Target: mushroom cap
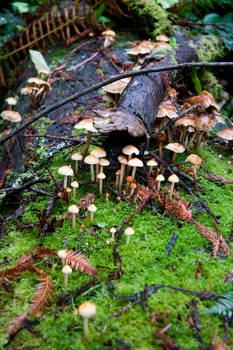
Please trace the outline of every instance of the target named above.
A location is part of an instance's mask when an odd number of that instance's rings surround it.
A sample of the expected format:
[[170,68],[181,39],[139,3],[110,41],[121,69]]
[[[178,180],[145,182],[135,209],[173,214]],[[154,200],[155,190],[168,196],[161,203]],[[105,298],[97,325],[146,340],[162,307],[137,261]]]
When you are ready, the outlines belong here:
[[175,174],[171,174],[173,175],[169,176],[168,181],[174,183],[178,183],[179,181],[179,179],[177,175]]
[[139,150],[133,145],[129,145],[125,146],[122,150],[123,154],[127,155],[131,155],[135,153],[137,155],[139,155]]
[[197,130],[204,131],[210,131],[215,124],[215,122],[209,115],[202,113],[199,117],[195,119],[195,126]]
[[127,176],[126,179],[127,182],[133,182],[133,180],[134,180],[132,176]]
[[190,126],[195,127],[195,122],[190,115],[189,116],[188,114],[184,116],[176,121],[174,125],[176,127],[182,126],[186,127]]
[[157,166],[158,164],[155,160],[154,158],[150,159],[146,164],[148,166]]
[[169,144],[165,146],[165,148],[172,151],[176,153],[183,153],[185,150],[185,148],[183,147],[184,146],[178,143],[169,143]]
[[131,77],[127,77],[129,78],[124,78],[116,81],[110,84],[104,86],[102,89],[107,92],[113,94],[121,94],[124,90],[130,81],[131,79]]
[[25,87],[23,87],[20,92],[21,92],[22,95],[32,95],[33,93],[38,91],[38,88],[37,87],[27,86]]
[[74,174],[73,169],[71,167],[67,166],[63,166],[58,169],[58,173],[64,176],[73,176]]
[[165,100],[160,103],[157,114],[157,118],[163,118],[168,117],[166,118],[173,119],[178,117],[178,116],[175,105],[174,104],[168,96]]
[[192,105],[196,104],[200,104],[204,109],[207,109],[209,107],[211,107],[217,110],[219,110],[219,107],[216,102],[212,94],[204,90],[199,96],[192,96],[185,101]]
[[71,187],[74,188],[78,188],[79,186],[79,185],[78,181],[75,181],[71,182]]
[[89,205],[87,209],[88,209],[89,212],[94,212],[98,209],[97,208],[94,204],[90,204],[92,205]]
[[62,268],[62,272],[65,274],[71,274],[72,273],[72,269],[70,265],[66,265]]
[[68,207],[68,212],[74,214],[78,214],[79,213],[79,209],[76,205],[72,205]]
[[127,227],[125,230],[125,234],[129,236],[134,234],[135,232],[133,228],[131,227]]
[[128,164],[128,160],[126,156],[121,155],[119,156],[118,157],[118,161],[122,164],[127,165]]
[[136,158],[131,158],[133,159],[129,160],[128,165],[134,167],[143,167],[143,163],[140,159]]
[[27,80],[29,84],[34,84],[38,86],[40,86],[44,84],[45,82],[45,81],[39,78],[35,77],[31,77]]
[[144,40],[139,43],[139,44],[128,50],[127,49],[127,54],[136,56],[141,54],[142,55],[149,53],[154,49],[155,43],[152,42],[148,40]]
[[212,113],[212,117],[214,118],[215,124],[220,123],[224,124],[225,122],[224,118],[222,117],[221,113],[217,112],[219,111],[213,110]]
[[116,33],[112,30],[110,29],[108,29],[104,31],[100,34],[103,36],[109,36],[116,37]]
[[116,233],[116,231],[117,231],[115,227],[111,227],[109,231],[111,233]]
[[65,258],[66,258],[67,254],[68,254],[66,250],[62,249],[64,250],[59,250],[57,253],[57,254],[60,259]]
[[168,42],[169,42],[169,38],[164,34],[159,34],[161,35],[157,35],[156,38],[157,41]]
[[197,165],[197,166],[201,164],[202,160],[198,155],[194,154],[190,154],[186,159],[186,161],[192,163],[193,165]]
[[68,187],[64,190],[68,193],[72,192],[72,189],[69,187]]
[[99,163],[99,159],[95,156],[90,154],[91,155],[86,156],[84,160],[84,163],[91,165],[92,164],[97,164]]
[[209,102],[209,106],[215,108],[217,110],[219,110],[220,109],[213,96],[210,92],[203,90],[201,95],[203,95],[207,97],[209,101],[207,102]]
[[17,100],[13,97],[9,97],[4,101],[6,101],[8,105],[16,105],[17,104]]
[[100,159],[99,160],[99,164],[102,166],[109,166],[110,164],[109,160],[105,159],[106,158],[102,158]]
[[89,153],[92,155],[93,155],[98,158],[102,158],[106,156],[106,151],[102,148],[98,147],[94,149]]
[[80,315],[85,318],[89,318],[94,316],[96,313],[96,305],[90,302],[85,302],[80,305],[78,310]]
[[137,185],[136,183],[131,183],[130,185],[131,189],[136,189]]
[[99,179],[105,179],[106,177],[106,175],[102,172],[98,174],[97,177]]
[[94,128],[93,123],[93,118],[86,118],[88,119],[84,119],[79,122],[79,123],[74,126],[74,128],[79,129],[86,129],[88,131],[95,132],[99,131],[98,130]]
[[158,176],[157,174],[156,181],[161,182],[165,180],[165,177],[161,174],[159,174]]
[[71,157],[72,160],[78,161],[83,159],[83,156],[78,152],[74,152]]
[[228,128],[226,129],[225,129],[219,132],[218,133],[217,135],[221,138],[226,139],[224,140],[232,141],[233,139],[233,128]]
[[120,176],[121,172],[120,169],[118,169],[115,174],[116,176]]
[[1,113],[1,117],[5,120],[7,120],[11,122],[20,122],[22,120],[21,116],[18,112],[10,110],[6,110]]

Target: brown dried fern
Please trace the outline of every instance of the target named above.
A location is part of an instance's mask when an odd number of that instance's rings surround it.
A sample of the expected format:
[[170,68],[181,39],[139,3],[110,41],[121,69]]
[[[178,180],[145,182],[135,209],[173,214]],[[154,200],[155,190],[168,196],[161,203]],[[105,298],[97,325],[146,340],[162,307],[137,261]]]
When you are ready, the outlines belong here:
[[11,281],[12,280],[16,279],[21,273],[27,269],[28,264],[27,263],[25,264],[17,265],[12,268],[5,269],[0,271],[0,283],[7,283]]
[[88,194],[81,198],[79,202],[79,209],[81,210],[85,210],[87,209],[89,205],[93,203],[95,199],[95,195],[92,193],[88,193]]
[[8,327],[8,333],[11,337],[12,336],[19,331],[22,327],[22,325],[24,321],[28,317],[29,313],[27,312],[24,313],[19,315],[18,315],[13,319],[11,323]]
[[69,250],[67,255],[65,259],[65,264],[69,264],[70,265],[77,270],[79,268],[80,272],[85,271],[86,273],[87,274],[91,276],[97,276],[98,274],[98,273],[97,269],[93,266],[91,264],[87,258],[81,253],[76,253],[75,251],[71,250]]

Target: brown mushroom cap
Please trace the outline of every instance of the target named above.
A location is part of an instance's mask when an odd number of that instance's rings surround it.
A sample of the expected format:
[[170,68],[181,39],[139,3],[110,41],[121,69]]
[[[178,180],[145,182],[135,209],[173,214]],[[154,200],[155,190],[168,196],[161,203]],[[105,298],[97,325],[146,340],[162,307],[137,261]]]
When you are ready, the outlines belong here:
[[187,115],[185,115],[185,116],[177,120],[174,125],[176,127],[182,126],[186,127],[190,126],[195,127],[195,122],[191,116]]
[[95,304],[94,304],[90,302],[85,302],[80,305],[78,310],[80,315],[85,318],[90,318],[94,316],[95,316],[96,312],[96,308]]
[[118,157],[118,161],[122,164],[127,165],[128,164],[128,160],[126,156],[121,155],[119,156]]
[[37,87],[27,86],[23,88],[22,88],[20,92],[21,92],[22,95],[31,95],[39,90],[38,89]]
[[125,146],[122,150],[123,154],[128,155],[128,156],[134,154],[138,155],[139,154],[139,150],[134,146],[132,145],[129,145]]
[[43,85],[45,82],[45,81],[39,78],[35,77],[32,77],[27,80],[29,84],[33,84],[39,86],[39,87]]
[[159,34],[161,35],[157,35],[156,38],[157,41],[169,42],[169,38],[164,34]]
[[89,155],[85,157],[84,162],[85,163],[90,165],[93,164],[97,164],[99,163],[99,159],[95,156],[93,155]]
[[208,132],[209,131],[213,128],[215,124],[214,120],[209,117],[209,115],[202,113],[195,121],[195,125],[196,129],[200,131],[204,131]]
[[74,126],[74,128],[79,129],[86,129],[87,131],[96,132],[98,131],[94,128],[93,123],[93,119],[91,118],[86,118],[88,119],[84,119]]
[[194,154],[190,154],[186,159],[186,161],[192,163],[194,165],[199,166],[201,164],[202,160],[198,155]]
[[116,37],[116,33],[112,30],[110,29],[108,29],[104,31],[100,34],[103,36],[109,36]]
[[124,78],[116,81],[103,87],[103,90],[109,93],[114,94],[121,94],[124,90],[130,81],[131,79],[131,77],[127,77],[129,78]]
[[226,129],[225,129],[219,132],[218,133],[217,135],[221,138],[225,139],[223,140],[232,141],[233,139],[233,128],[228,128]]
[[20,122],[22,118],[21,119],[21,115],[18,112],[10,110],[6,110],[1,113],[1,117],[5,120],[7,120],[11,122]]
[[99,165],[104,166],[109,166],[110,163],[109,160],[105,159],[106,158],[102,158],[100,159],[99,160]]
[[165,148],[172,151],[176,153],[183,153],[185,150],[184,146],[178,143],[169,143],[169,144],[165,146]]
[[164,101],[161,102],[158,109],[157,118],[163,118],[168,117],[166,118],[173,119],[178,117],[178,116],[175,105],[174,104],[170,99],[168,96]]
[[102,148],[98,147],[94,149],[89,153],[92,155],[93,155],[98,158],[102,158],[106,156],[106,151]]
[[149,53],[152,51],[153,51],[155,43],[154,43],[150,41],[143,40],[137,45],[127,51],[127,54],[131,55],[135,55],[136,56],[141,54],[142,55]]

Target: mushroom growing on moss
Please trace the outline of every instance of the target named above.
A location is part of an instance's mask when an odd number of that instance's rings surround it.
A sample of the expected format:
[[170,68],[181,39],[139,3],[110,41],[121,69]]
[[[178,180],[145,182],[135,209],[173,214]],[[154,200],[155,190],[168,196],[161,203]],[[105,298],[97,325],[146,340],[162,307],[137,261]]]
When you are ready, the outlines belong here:
[[72,214],[72,228],[75,229],[76,227],[76,214],[80,213],[79,212],[79,208],[75,205],[72,205],[68,207],[68,212]]
[[173,152],[171,159],[171,163],[174,163],[176,158],[176,154],[179,153],[183,153],[185,150],[183,146],[184,145],[182,145],[178,143],[169,143],[169,144],[165,146],[165,148]]
[[91,225],[93,225],[94,213],[95,211],[96,213],[97,208],[94,204],[90,204],[92,205],[88,206],[88,208],[87,208],[90,213],[90,221]]
[[78,181],[73,181],[72,183],[71,181],[71,186],[73,189],[73,197],[75,200],[76,196],[76,191],[79,186],[79,185]]
[[158,164],[155,160],[154,158],[150,159],[146,164],[149,168],[149,175],[151,175],[153,167],[157,166]]
[[99,162],[99,159],[93,155],[89,155],[85,157],[84,162],[85,163],[90,165],[91,177],[91,181],[95,181],[94,166],[96,164]]
[[62,268],[62,272],[64,275],[64,287],[67,288],[68,284],[68,278],[69,274],[73,273],[72,272],[72,268],[70,267],[72,266],[66,265]]
[[228,142],[231,149],[233,150],[233,128],[227,128],[229,129],[225,129],[219,132],[218,131],[218,136]]
[[78,165],[79,161],[83,159],[82,155],[78,152],[73,152],[75,153],[72,153],[71,159],[75,161],[75,173],[77,176],[78,172]]
[[134,181],[136,170],[137,167],[143,167],[143,163],[140,159],[136,158],[132,158],[128,163],[128,165],[133,167],[132,173],[131,175]]
[[71,167],[67,166],[63,166],[59,168],[58,171],[59,174],[64,176],[64,179],[63,186],[66,190],[67,187],[67,184],[68,176],[72,176],[74,175],[73,170]]
[[172,197],[174,190],[175,183],[178,183],[179,181],[179,179],[177,175],[175,174],[171,174],[173,175],[169,176],[168,181],[171,182],[171,185],[169,193],[171,194],[169,194],[169,198],[171,201]]
[[96,308],[95,304],[94,304],[90,302],[84,302],[84,303],[80,305],[78,310],[80,315],[83,317],[84,335],[86,340],[88,341],[89,339],[88,322],[89,318],[91,318],[95,316],[96,312]]
[[118,161],[119,161],[121,165],[120,172],[120,176],[118,189],[119,193],[121,193],[123,181],[124,178],[125,168],[128,163],[127,157],[121,155],[118,157]]
[[156,177],[157,187],[157,191],[160,191],[161,186],[161,182],[165,181],[165,179],[163,175],[161,174],[160,174]]
[[92,133],[98,131],[94,128],[93,123],[93,119],[91,118],[86,118],[88,119],[84,119],[74,126],[74,128],[79,129],[83,129],[87,130],[87,140],[82,155],[84,159],[86,155],[87,154],[91,139]]
[[[191,163],[192,165],[193,175],[195,180],[196,181],[197,181],[197,174],[197,170],[200,165],[202,161],[202,160],[198,155],[194,154],[190,154],[186,159],[186,161]],[[195,187],[197,190],[198,186],[197,182],[196,182],[195,182]]]
[[58,256],[62,261],[62,264],[64,267],[65,263],[65,259],[67,255],[67,251],[63,249],[61,250],[59,250],[57,254]]
[[[105,157],[106,155],[106,153],[104,149],[99,147],[98,147],[94,149],[90,152],[90,155],[94,155],[95,157],[99,159]],[[96,162],[96,178],[97,180],[97,176],[99,173],[99,160],[97,164]]]
[[133,228],[131,227],[127,227],[125,231],[125,235],[127,236],[126,244],[129,244],[130,240],[130,236],[134,234],[135,233]]
[[99,193],[100,197],[102,195],[103,187],[103,181],[106,177],[104,173],[103,174],[102,172],[98,174],[97,177],[99,181]]

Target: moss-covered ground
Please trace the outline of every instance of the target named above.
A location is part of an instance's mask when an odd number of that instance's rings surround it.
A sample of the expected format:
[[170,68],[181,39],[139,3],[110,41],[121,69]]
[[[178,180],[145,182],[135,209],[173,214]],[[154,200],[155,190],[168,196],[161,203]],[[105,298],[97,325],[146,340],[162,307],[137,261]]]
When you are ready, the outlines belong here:
[[[61,264],[58,258],[48,259],[36,262],[36,266],[44,270],[51,276],[54,288],[52,301],[39,318],[40,324],[35,328],[39,333],[35,335],[23,329],[11,343],[11,348],[27,345],[35,345],[42,349],[106,349],[117,344],[115,339],[122,339],[136,349],[159,349],[160,342],[153,337],[152,332],[157,331],[166,324],[173,323],[167,333],[183,349],[198,349],[198,344],[195,338],[195,331],[187,321],[187,316],[190,312],[190,302],[195,296],[167,289],[160,289],[149,298],[145,313],[139,304],[119,317],[109,318],[119,310],[129,305],[127,301],[110,296],[111,290],[104,282],[114,267],[113,260],[113,247],[105,242],[110,236],[109,229],[113,226],[120,227],[122,220],[135,210],[136,204],[117,202],[114,196],[110,194],[108,203],[104,195],[99,199],[97,187],[93,185],[79,187],[77,200],[70,198],[70,203],[78,203],[79,199],[89,192],[96,193],[95,203],[98,209],[94,219],[97,229],[98,239],[84,230],[83,240],[78,239],[83,232],[79,225],[84,224],[87,229],[91,228],[89,219],[80,215],[77,221],[77,227],[74,231],[71,226],[71,220],[67,219],[57,227],[56,232],[46,234],[43,245],[59,251],[63,247],[65,240],[68,240],[67,249],[82,250],[94,266],[99,266],[98,284],[79,297],[71,304],[56,310],[56,302],[59,294],[64,293],[64,277],[61,271]],[[168,284],[194,290],[206,290],[216,293],[223,294],[232,291],[232,284],[224,281],[225,274],[232,269],[232,257],[214,259],[211,253],[211,244],[203,238],[192,224],[179,222],[166,214],[160,215],[154,210],[145,209],[130,222],[135,231],[128,246],[124,235],[120,241],[119,252],[122,258],[124,272],[120,279],[112,281],[115,294],[130,294],[142,290],[146,284]],[[7,327],[15,316],[28,310],[30,301],[39,279],[26,272],[10,284],[15,289],[13,294],[1,288],[0,347],[7,342]],[[221,215],[220,231],[232,246],[229,240],[232,228],[232,184],[217,184],[200,177],[200,182],[206,191],[202,197],[216,214]],[[0,261],[7,257],[10,262],[1,266],[1,268],[13,266],[21,255],[34,244],[40,244],[37,228],[26,230],[17,230],[14,220],[7,223],[6,232],[1,240]],[[230,158],[226,153],[222,159],[217,159],[217,152],[209,146],[205,146],[200,149],[199,153],[209,170],[233,180],[233,173],[228,171],[227,162]],[[74,318],[73,311],[86,299],[97,305],[97,316],[89,322],[91,335],[89,344],[84,340],[81,316]],[[223,321],[219,316],[200,316],[203,340],[209,345],[215,330],[218,338],[224,336]],[[50,200],[46,197],[38,195],[36,199],[28,204],[21,218],[22,222],[37,222],[36,210],[43,210]],[[76,270],[69,278],[68,290],[74,289],[88,282],[92,278]],[[151,324],[150,312],[162,312],[167,310],[172,311],[162,323]],[[50,167],[60,182],[62,178],[57,171],[58,167],[64,164],[61,151],[51,162]],[[57,199],[52,215],[57,218],[67,213],[67,204]],[[214,229],[212,217],[203,212],[195,217],[201,223]],[[180,235],[168,258],[164,254],[174,231]],[[201,313],[214,303],[198,300],[198,307]],[[81,170],[77,180],[88,180],[90,173],[86,170]],[[199,278],[194,278],[199,259],[202,263],[202,271]],[[186,195],[180,187],[182,196],[192,201],[191,197]],[[113,179],[113,171],[107,171],[108,177]],[[71,159],[67,159],[66,164],[72,164]],[[233,336],[232,328],[229,335]],[[182,156],[177,160],[183,160]]]

